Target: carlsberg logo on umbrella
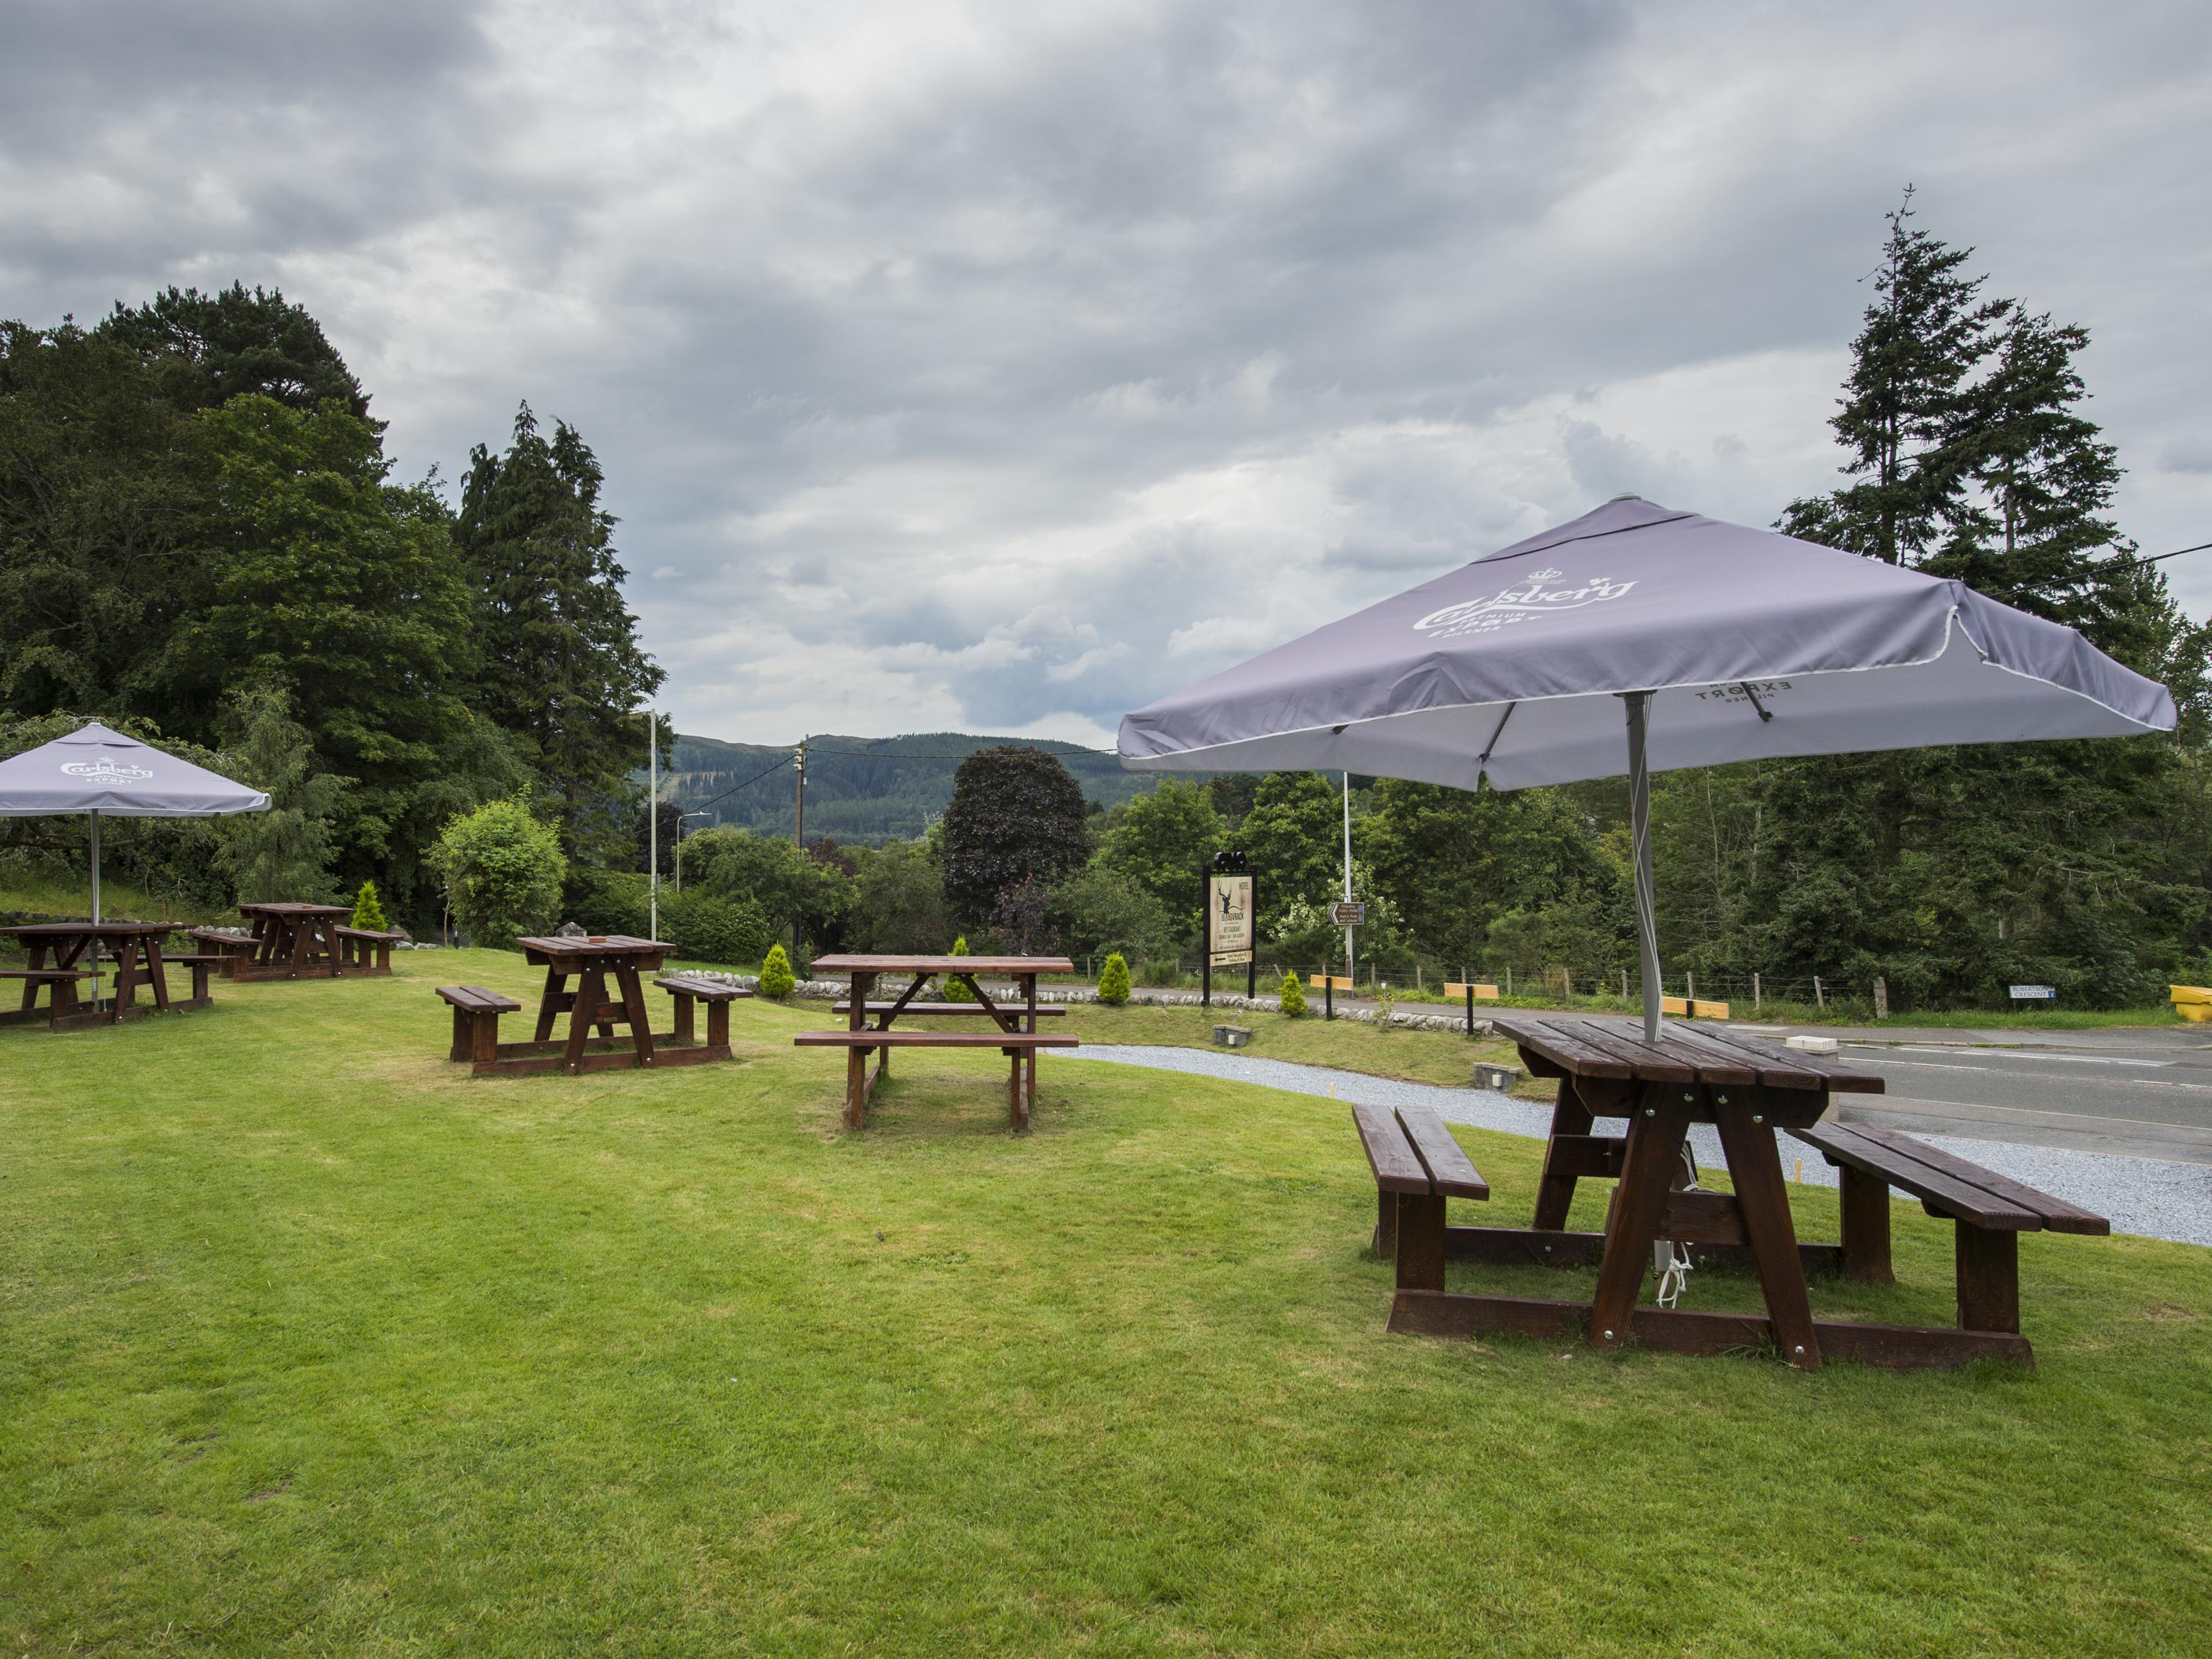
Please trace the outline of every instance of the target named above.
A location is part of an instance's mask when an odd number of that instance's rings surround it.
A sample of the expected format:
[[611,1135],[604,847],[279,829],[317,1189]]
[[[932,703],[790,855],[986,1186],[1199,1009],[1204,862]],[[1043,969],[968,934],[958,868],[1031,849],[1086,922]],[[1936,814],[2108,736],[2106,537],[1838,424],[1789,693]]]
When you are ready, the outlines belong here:
[[1623,597],[1637,585],[1634,580],[1616,582],[1605,576],[1589,578],[1578,586],[1553,589],[1545,586],[1564,575],[1557,568],[1532,572],[1523,583],[1480,600],[1462,602],[1434,611],[1415,622],[1414,629],[1447,639],[1488,632],[1549,613],[1571,610]]
[[155,776],[151,770],[134,765],[118,766],[111,761],[104,758],[95,762],[65,763],[59,769],[64,774],[97,784],[108,785],[145,781]]

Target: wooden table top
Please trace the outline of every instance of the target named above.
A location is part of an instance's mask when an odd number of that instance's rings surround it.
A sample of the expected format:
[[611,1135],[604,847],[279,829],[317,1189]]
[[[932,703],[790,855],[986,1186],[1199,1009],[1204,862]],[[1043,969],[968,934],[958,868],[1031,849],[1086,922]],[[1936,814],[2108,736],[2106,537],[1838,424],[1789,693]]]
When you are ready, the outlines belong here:
[[354,912],[351,906],[319,904],[300,902],[241,902],[236,907],[242,915],[293,918],[337,915],[350,916]]
[[518,938],[516,944],[526,951],[550,957],[574,957],[618,955],[672,955],[678,948],[672,944],[631,936],[616,935],[582,938],[555,935]]
[[1572,1077],[1724,1086],[1751,1085],[1829,1092],[1883,1093],[1884,1079],[1822,1056],[1811,1055],[1722,1027],[1668,1020],[1656,1045],[1645,1043],[1641,1020],[1627,1017],[1516,1012],[1493,1019],[1494,1028],[1524,1048],[1543,1057]]
[[95,934],[104,937],[149,937],[165,935],[179,928],[179,924],[131,921],[103,921],[98,923],[84,921],[14,925],[0,930],[20,939],[36,938],[80,937]]
[[1001,974],[1005,975],[1071,974],[1074,971],[1073,962],[1064,957],[1030,957],[839,955],[814,957],[811,965],[814,972]]

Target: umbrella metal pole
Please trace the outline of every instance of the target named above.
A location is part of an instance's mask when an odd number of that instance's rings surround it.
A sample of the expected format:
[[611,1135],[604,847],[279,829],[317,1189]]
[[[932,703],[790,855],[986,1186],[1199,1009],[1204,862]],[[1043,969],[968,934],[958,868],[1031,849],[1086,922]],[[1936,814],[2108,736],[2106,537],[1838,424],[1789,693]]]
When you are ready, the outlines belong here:
[[1662,1026],[1662,989],[1656,933],[1656,909],[1650,833],[1650,779],[1646,744],[1651,691],[1626,694],[1636,902],[1643,981],[1643,1013],[1645,1041],[1656,1042]]
[[92,921],[95,930],[91,943],[90,967],[93,975],[90,988],[94,1008],[98,1007],[100,1001],[100,988],[98,983],[100,942],[96,930],[101,919],[100,873],[100,814],[96,808],[90,811],[89,843],[90,847],[92,892]]

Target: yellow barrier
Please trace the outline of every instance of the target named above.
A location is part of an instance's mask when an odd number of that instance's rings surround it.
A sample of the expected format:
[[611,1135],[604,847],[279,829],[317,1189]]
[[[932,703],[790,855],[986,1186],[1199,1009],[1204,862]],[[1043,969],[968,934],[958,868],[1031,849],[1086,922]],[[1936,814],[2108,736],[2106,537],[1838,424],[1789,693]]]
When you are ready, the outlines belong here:
[[[1472,986],[1474,1000],[1480,1001],[1494,1001],[1499,1000],[1499,990],[1497,984],[1477,982]],[[1470,987],[1462,982],[1447,982],[1443,988],[1446,995],[1455,1000],[1464,1000]]]
[[1327,988],[1331,985],[1338,991],[1350,992],[1355,989],[1354,981],[1349,977],[1337,976],[1333,978],[1316,974],[1310,975],[1310,988],[1317,990]]
[[1730,1007],[1728,1002],[1705,1000],[1693,1000],[1691,1005],[1691,1018],[1727,1019],[1730,1018]]

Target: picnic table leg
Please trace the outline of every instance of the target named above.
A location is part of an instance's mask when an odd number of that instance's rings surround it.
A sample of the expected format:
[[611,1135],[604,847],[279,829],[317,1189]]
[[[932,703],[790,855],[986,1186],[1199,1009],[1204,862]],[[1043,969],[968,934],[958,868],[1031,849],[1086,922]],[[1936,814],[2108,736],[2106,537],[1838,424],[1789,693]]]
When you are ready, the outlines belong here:
[[707,1044],[711,1048],[726,1052],[729,1046],[729,1003],[724,1000],[708,1003],[707,1012]]
[[[864,1127],[867,1089],[866,1072],[869,1051],[856,1046],[848,1049],[848,1071],[844,1125],[848,1130],[858,1131]],[[872,992],[875,975],[858,969],[850,975],[848,995],[848,1030],[857,1031],[865,1028],[866,1022],[866,1005]]]
[[579,1073],[586,1044],[599,1018],[599,1011],[606,1000],[605,969],[598,963],[587,963],[579,974],[577,988],[569,1011],[569,1024],[564,1050],[564,1066],[571,1074]]
[[[1577,1183],[1577,1176],[1554,1167],[1554,1155],[1547,1140],[1545,1166],[1540,1182],[1531,1227],[1540,1231],[1560,1231],[1565,1227]],[[1594,1125],[1594,1116],[1583,1102],[1573,1078],[1560,1078],[1550,1135],[1588,1135]]]
[[679,990],[674,994],[674,1010],[672,1041],[688,1045],[693,1041],[695,1033],[694,1000],[690,995]]
[[[1024,1058],[1024,1104],[1020,1128],[1026,1130],[1036,1096],[1039,1051],[1033,1046],[1027,1049]],[[1025,1018],[1022,1030],[1033,1036],[1037,1030],[1037,1008],[1036,976],[1034,973],[1024,976],[1025,996]]]
[[1962,1219],[1955,1221],[1958,1323],[1960,1329],[2019,1334],[2017,1233],[2014,1231],[1977,1227]]
[[549,965],[533,1040],[540,1043],[550,1041],[557,1017],[563,1008],[568,970],[558,964]]
[[[48,946],[45,939],[34,937],[30,945],[28,967],[33,972],[44,969]],[[20,1010],[26,1014],[34,1012],[40,981],[27,978],[23,984]],[[49,994],[49,1018],[59,1000],[60,982],[57,981]]]
[[1881,1284],[1893,1283],[1889,1186],[1886,1179],[1848,1165],[1839,1167],[1842,1254],[1845,1277],[1852,1279]]
[[1396,1289],[1442,1291],[1445,1289],[1446,1229],[1446,1199],[1440,1194],[1396,1194],[1395,1285]]
[[1645,1275],[1688,1121],[1689,1104],[1680,1085],[1662,1084],[1646,1086],[1640,1103],[1632,1106],[1623,1166],[1607,1229],[1592,1313],[1589,1340],[1602,1348],[1624,1346],[1630,1335],[1631,1318]]
[[159,936],[149,936],[143,942],[145,973],[154,996],[157,1011],[167,1012],[171,1006],[166,980],[165,966]]
[[476,1029],[475,1018],[471,1012],[456,1004],[453,1009],[453,1035],[448,1060],[456,1063],[473,1058]]
[[[617,964],[616,971],[625,1019],[629,1027],[641,1066],[650,1068],[654,1063],[654,1052],[649,1019],[635,960],[624,958]],[[605,1027],[603,1034],[611,1036],[611,1024]]]
[[1773,1131],[1752,1109],[1753,1103],[1740,1095],[1732,1105],[1724,1095],[1717,1095],[1715,1117],[1741,1218],[1752,1248],[1777,1346],[1787,1363],[1801,1370],[1819,1369],[1821,1358],[1810,1310],[1802,1256],[1798,1251]]
[[[107,1018],[109,1024],[119,1024],[126,1010],[133,1002],[141,975],[138,970],[139,941],[133,937],[123,940],[115,951],[115,980],[112,997],[108,1006]],[[97,999],[97,986],[95,982],[94,992]]]
[[1370,1242],[1373,1249],[1386,1259],[1394,1255],[1397,1244],[1398,1210],[1395,1193],[1377,1189],[1377,1223]]

